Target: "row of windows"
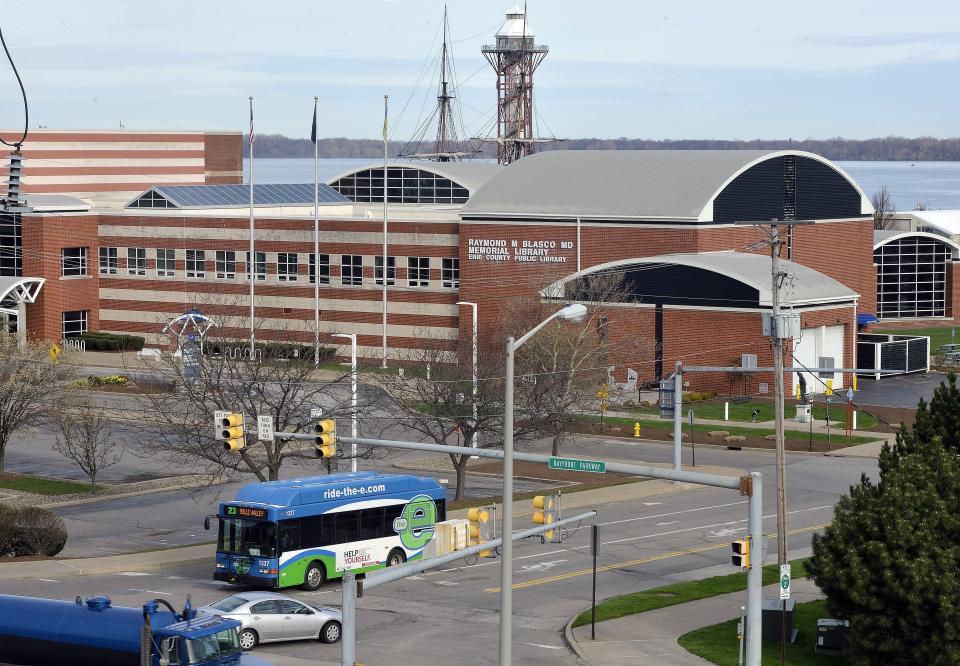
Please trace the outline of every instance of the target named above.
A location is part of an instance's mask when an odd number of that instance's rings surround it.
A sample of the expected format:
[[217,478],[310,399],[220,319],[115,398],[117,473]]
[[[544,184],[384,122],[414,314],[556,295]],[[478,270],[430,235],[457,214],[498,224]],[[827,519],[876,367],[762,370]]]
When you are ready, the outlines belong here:
[[909,237],[885,244],[874,251],[874,262],[877,266],[877,315],[882,318],[904,318],[946,316],[946,267],[950,260],[952,251],[945,243],[931,239]]
[[[206,261],[212,253],[216,279],[225,280],[236,279],[237,251],[189,250],[185,250],[185,270],[187,278],[206,278]],[[295,282],[300,280],[302,253],[280,252],[277,256],[276,269],[279,282]],[[411,287],[430,287],[430,257],[407,257],[407,285]],[[340,255],[341,284],[356,286],[363,284],[363,255]],[[62,275],[87,275],[86,248],[62,248]],[[314,284],[319,269],[319,284],[330,284],[330,255],[321,253],[317,267],[313,253],[306,254],[308,269],[307,274],[309,283]],[[156,249],[156,269],[158,277],[176,277],[175,249]],[[99,247],[99,272],[103,275],[115,275],[119,273],[118,247]],[[442,258],[441,283],[443,288],[459,288],[459,258]],[[145,276],[147,250],[143,248],[127,248],[127,275]],[[258,281],[265,281],[267,270],[266,253],[256,252],[255,276]],[[387,256],[387,285],[396,285],[396,257]],[[383,285],[383,257],[378,255],[375,259],[375,284]],[[249,266],[249,251],[242,255]]]
[[[408,167],[390,167],[388,171],[387,186],[387,198],[390,203],[424,204],[433,203],[448,204],[466,202],[469,196],[468,190],[449,179],[424,170]],[[383,200],[384,189],[383,168],[373,168],[348,175],[332,183],[331,187],[356,202],[379,202]]]

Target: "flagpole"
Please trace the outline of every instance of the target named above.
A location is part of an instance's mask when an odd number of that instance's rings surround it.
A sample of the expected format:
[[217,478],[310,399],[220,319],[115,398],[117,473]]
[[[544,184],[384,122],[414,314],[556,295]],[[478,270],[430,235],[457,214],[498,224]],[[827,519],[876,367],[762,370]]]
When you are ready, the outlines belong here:
[[387,169],[388,151],[388,135],[387,130],[388,108],[388,95],[384,95],[384,113],[383,136],[384,158],[383,183],[383,245],[382,280],[382,368],[387,368],[387,310],[388,298],[387,293],[388,271],[387,206],[388,173]]
[[249,279],[250,341],[250,362],[255,361],[255,306],[254,301],[255,295],[254,285],[255,279],[255,242],[254,237],[255,233],[254,214],[254,181],[253,158],[254,128],[253,121],[253,97],[249,96],[250,112],[250,121],[248,141],[249,151],[249,254],[247,265]]
[[320,332],[319,327],[319,233],[318,210],[318,192],[319,188],[318,173],[318,148],[317,125],[317,109],[318,97],[314,96],[315,102],[311,137],[315,148],[314,152],[315,170],[313,247],[314,263],[314,289],[315,343],[314,359],[315,367],[319,365]]

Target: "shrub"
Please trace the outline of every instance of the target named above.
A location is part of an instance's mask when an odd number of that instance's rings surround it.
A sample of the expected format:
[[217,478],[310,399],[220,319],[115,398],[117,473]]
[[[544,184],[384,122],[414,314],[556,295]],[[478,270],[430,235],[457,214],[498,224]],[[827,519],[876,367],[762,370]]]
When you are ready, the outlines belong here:
[[79,339],[84,341],[87,350],[100,351],[138,351],[142,350],[145,342],[144,337],[124,334],[116,334],[101,332],[91,332],[80,335]]
[[122,375],[111,375],[103,378],[102,381],[104,384],[117,385],[123,385],[127,384],[129,380],[126,376]]
[[696,391],[692,391],[694,392],[689,392],[686,396],[686,400],[692,402],[699,401],[703,399],[701,393]]
[[0,507],[0,555],[18,556],[33,555],[52,557],[59,553],[67,542],[67,532],[62,519],[50,511],[34,507],[26,507],[18,509]]

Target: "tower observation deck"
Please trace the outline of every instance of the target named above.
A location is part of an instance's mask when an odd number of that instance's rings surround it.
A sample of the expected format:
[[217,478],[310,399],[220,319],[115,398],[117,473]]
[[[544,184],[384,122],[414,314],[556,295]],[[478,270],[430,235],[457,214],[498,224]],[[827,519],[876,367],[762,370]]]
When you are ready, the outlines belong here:
[[525,9],[515,6],[507,12],[505,22],[495,36],[495,44],[482,46],[482,54],[496,71],[498,100],[497,109],[497,158],[499,163],[506,165],[534,152],[536,143],[544,141],[533,137],[533,74],[548,52],[548,46],[535,44],[534,34],[527,23]]

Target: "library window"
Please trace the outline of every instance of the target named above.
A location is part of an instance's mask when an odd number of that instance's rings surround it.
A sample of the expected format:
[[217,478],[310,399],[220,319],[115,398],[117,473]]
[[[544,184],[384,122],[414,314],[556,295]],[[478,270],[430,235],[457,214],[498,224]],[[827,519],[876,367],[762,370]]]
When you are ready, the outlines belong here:
[[175,249],[156,249],[156,268],[158,277],[175,277]]
[[408,257],[408,286],[413,287],[429,287],[429,257]]
[[[396,270],[396,258],[392,256],[387,256],[387,273],[386,277],[388,286],[392,286],[395,285]],[[383,256],[381,255],[375,257],[375,283],[378,285],[383,285]]]
[[341,260],[341,281],[343,285],[362,285],[362,255],[342,255]]
[[66,311],[62,313],[62,338],[75,337],[83,334],[88,331],[88,324],[89,310],[81,310],[79,311]]
[[442,286],[445,288],[451,288],[458,289],[460,285],[459,282],[460,278],[459,273],[459,258],[442,258]]
[[105,275],[116,275],[118,271],[118,248],[114,247],[99,247],[99,273]]
[[[255,254],[256,262],[255,271],[256,281],[264,281],[266,278],[266,254],[263,252],[256,252]],[[250,280],[250,253],[246,251],[245,256],[246,266],[245,271],[246,279]]]
[[186,262],[185,260],[186,276],[189,278],[205,278],[205,252],[202,250],[188,250],[186,252]]
[[278,253],[277,267],[278,281],[292,282],[297,280],[299,271],[298,256],[296,253]]
[[73,248],[61,248],[61,276],[82,276],[87,274],[87,247],[75,247]]
[[235,251],[216,251],[215,259],[216,269],[216,278],[221,280],[226,279],[234,279],[236,271],[236,255]]
[[146,275],[146,248],[127,248],[127,269],[128,275]]
[[[329,284],[330,272],[329,254],[319,254],[319,284]],[[309,281],[312,285],[317,277],[317,268],[315,260],[315,256],[312,252],[309,256]]]

